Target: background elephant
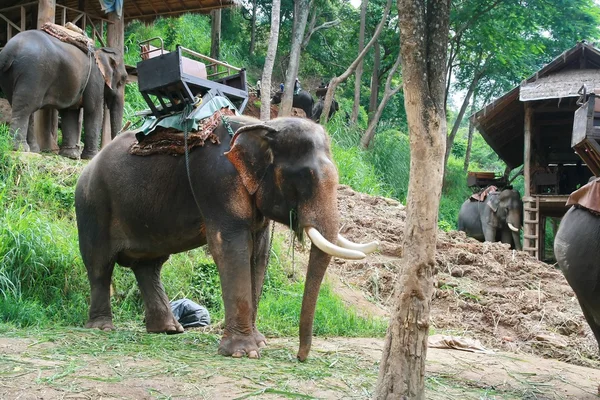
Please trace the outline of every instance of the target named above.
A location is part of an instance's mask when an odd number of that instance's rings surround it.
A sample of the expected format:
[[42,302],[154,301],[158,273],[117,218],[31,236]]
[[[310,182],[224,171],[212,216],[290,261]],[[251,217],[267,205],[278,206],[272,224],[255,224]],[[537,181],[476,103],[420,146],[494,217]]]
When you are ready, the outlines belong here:
[[[187,175],[184,157],[161,154],[143,157],[129,154],[128,150],[135,141],[133,132],[122,133],[86,166],[76,186],[75,204],[81,254],[87,269],[91,288],[91,304],[87,328],[113,329],[109,289],[114,263],[133,269],[144,301],[147,331],[177,333],[183,330],[172,314],[160,278],[161,267],[170,255],[207,244],[220,273],[225,313],[225,328],[218,352],[224,355],[258,357],[260,347],[265,346],[265,337],[257,330],[255,322],[269,251],[269,219],[291,226],[300,239],[305,231],[312,240],[300,320],[300,346],[298,358],[304,360],[310,350],[314,312],[320,286],[332,254],[347,258],[363,258],[373,245],[356,245],[338,236],[339,218],[337,207],[338,172],[331,158],[329,139],[323,128],[310,120],[297,118],[279,118],[265,122],[247,117],[231,117],[231,126],[237,133],[231,138],[222,123],[214,130],[219,142],[195,149],[189,156],[192,190]],[[334,244],[339,239],[343,247]]]
[[600,346],[600,255],[600,216],[577,206],[572,206],[562,219],[554,241],[554,253],[558,263],[567,281],[575,293],[585,317],[597,341]]
[[61,119],[62,141],[60,154],[72,158],[79,158],[79,116],[81,107],[84,113],[83,125],[85,134],[82,158],[92,158],[98,151],[104,109],[103,104],[107,105],[110,112],[111,133],[113,137],[119,132],[122,126],[125,81],[127,76],[122,55],[118,50],[107,48],[97,49],[94,54],[87,55],[77,47],[63,42],[39,30],[30,30],[18,34],[8,42],[0,54],[0,87],[5,94],[12,107],[11,132],[14,136],[14,148],[26,151],[40,151],[31,126],[32,114],[42,108],[53,108],[59,110]]
[[[314,121],[319,121],[324,107],[324,98],[320,97],[316,104],[314,106],[312,112],[312,118],[310,118]],[[339,106],[338,102],[334,99],[333,100],[330,109],[328,118],[331,119],[335,113],[339,110]]]
[[[303,110],[306,114],[307,118],[312,119],[312,111],[314,103],[314,99],[310,93],[302,89],[299,93],[293,96],[293,102],[292,107],[299,108]],[[272,104],[281,104],[282,92],[276,92],[271,100]]]
[[458,223],[458,229],[465,232],[469,236],[481,241],[498,241],[511,244],[511,247],[521,251],[520,230],[522,225],[523,205],[518,191],[511,189],[505,189],[500,192],[490,192],[483,202],[473,201],[468,199],[463,203],[459,212]]

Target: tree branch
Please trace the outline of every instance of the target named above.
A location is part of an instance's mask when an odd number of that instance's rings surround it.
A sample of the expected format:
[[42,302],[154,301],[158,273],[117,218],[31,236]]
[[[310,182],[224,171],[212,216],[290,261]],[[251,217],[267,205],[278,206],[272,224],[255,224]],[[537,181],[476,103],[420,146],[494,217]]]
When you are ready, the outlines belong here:
[[304,39],[302,43],[302,48],[304,49],[309,44],[311,36],[315,33],[319,31],[319,30],[326,29],[339,25],[342,22],[338,19],[335,20],[326,22],[321,25],[318,26],[313,28],[306,34]]

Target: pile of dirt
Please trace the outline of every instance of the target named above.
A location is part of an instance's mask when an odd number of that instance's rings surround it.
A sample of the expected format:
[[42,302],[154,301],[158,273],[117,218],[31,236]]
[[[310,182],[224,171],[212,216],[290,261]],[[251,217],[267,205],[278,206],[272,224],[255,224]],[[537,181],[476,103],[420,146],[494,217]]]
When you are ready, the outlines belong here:
[[0,99],[0,123],[6,123],[6,124],[10,123],[12,113],[12,109],[7,99],[1,98]]
[[[583,316],[575,295],[557,267],[541,262],[525,253],[511,250],[503,243],[481,243],[465,236],[463,232],[438,232],[435,289],[431,312],[432,328],[438,332],[479,339],[487,347],[515,352],[525,352],[586,366],[599,367],[598,346]],[[404,206],[395,200],[358,193],[346,186],[340,186],[338,191],[343,235],[357,242],[364,242],[376,239],[381,242],[380,251],[359,262],[336,259],[329,268],[334,283],[343,297],[368,314],[387,315],[394,297],[395,280],[401,266],[402,244],[406,216]],[[362,295],[356,295],[358,289]]]

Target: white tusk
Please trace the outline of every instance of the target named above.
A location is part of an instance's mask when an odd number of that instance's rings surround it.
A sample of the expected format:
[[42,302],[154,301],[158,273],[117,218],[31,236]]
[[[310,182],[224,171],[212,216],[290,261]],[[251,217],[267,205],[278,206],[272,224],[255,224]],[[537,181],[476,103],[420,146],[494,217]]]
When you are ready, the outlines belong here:
[[341,258],[348,259],[357,260],[365,258],[366,256],[363,252],[340,247],[330,242],[322,236],[320,232],[313,227],[308,227],[304,229],[314,245],[322,251],[327,254]]
[[511,224],[512,223],[508,223],[509,228],[513,231],[515,232],[519,232],[519,229],[518,229]]
[[338,234],[338,241],[341,246],[347,249],[356,250],[360,251],[366,254],[372,253],[374,251],[378,249],[379,243],[378,241],[371,241],[373,242],[363,244],[355,243],[347,239],[340,234]]

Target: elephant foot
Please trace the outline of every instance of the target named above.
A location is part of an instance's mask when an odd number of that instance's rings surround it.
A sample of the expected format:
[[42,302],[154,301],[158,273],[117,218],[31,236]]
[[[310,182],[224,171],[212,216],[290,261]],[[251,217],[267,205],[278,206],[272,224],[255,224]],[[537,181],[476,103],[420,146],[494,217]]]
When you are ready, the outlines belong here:
[[81,159],[89,160],[93,158],[98,152],[99,151],[91,151],[84,149],[82,153],[81,154]]
[[235,358],[247,357],[256,359],[260,357],[260,349],[266,346],[266,338],[256,330],[252,334],[248,335],[230,333],[226,331],[222,338],[217,352],[221,355],[228,356]]
[[78,160],[80,157],[80,150],[78,146],[73,146],[75,147],[62,147],[59,151],[59,155],[65,157],[75,160]]
[[105,331],[110,331],[115,330],[111,317],[98,317],[96,318],[90,318],[90,320],[86,323],[85,328],[94,329],[99,329]]
[[183,333],[184,329],[180,323],[172,315],[165,320],[161,321],[157,318],[146,318],[146,329],[148,333],[157,333],[176,334]]
[[19,141],[15,140],[13,144],[13,150],[18,151],[28,152],[30,151],[30,147],[27,143],[26,141]]
[[30,145],[29,143],[30,150],[28,151],[35,153],[39,153],[42,151],[37,143],[31,143]]

